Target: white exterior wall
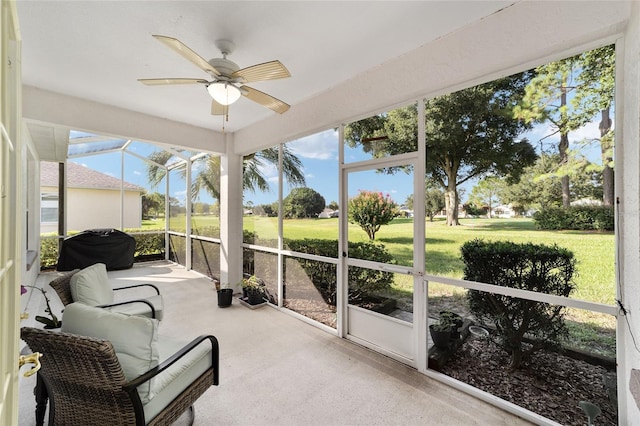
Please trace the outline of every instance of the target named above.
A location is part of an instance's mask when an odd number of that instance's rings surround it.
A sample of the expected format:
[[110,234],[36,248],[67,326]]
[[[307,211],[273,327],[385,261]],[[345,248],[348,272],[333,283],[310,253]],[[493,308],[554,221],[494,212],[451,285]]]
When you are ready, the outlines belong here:
[[[120,190],[67,188],[67,231],[80,231],[99,228],[111,228],[120,229]],[[141,224],[141,199],[140,192],[134,191],[124,191],[124,228],[139,228]],[[43,223],[41,227],[41,233],[57,232],[57,224],[49,224]],[[57,192],[57,188],[41,187],[42,192]]]
[[630,20],[626,31],[621,54],[622,64],[617,69],[617,81],[621,82],[617,87],[616,122],[616,181],[618,217],[618,264],[619,283],[618,296],[628,314],[619,318],[618,325],[618,397],[620,404],[620,424],[640,425],[640,401],[635,401],[630,392],[629,383],[631,368],[640,369],[640,310],[640,125],[640,3],[634,2]]

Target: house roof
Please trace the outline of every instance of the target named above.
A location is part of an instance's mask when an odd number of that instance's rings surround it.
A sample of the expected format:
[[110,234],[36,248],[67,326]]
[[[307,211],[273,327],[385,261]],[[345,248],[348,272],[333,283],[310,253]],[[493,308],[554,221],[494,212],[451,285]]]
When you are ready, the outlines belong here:
[[[121,180],[116,178],[70,161],[69,161],[66,168],[67,176],[67,188],[106,189],[120,189],[121,185]],[[48,162],[41,162],[40,167],[40,185],[47,187],[58,186],[58,163]],[[123,186],[124,190],[129,191],[138,191],[143,192],[146,190],[139,186],[124,181]]]

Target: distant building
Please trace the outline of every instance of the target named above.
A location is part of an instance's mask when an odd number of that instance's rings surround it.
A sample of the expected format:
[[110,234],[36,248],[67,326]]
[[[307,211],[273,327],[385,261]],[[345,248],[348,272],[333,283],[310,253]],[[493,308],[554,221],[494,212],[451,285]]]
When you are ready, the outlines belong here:
[[319,219],[320,218],[335,218],[339,217],[339,211],[337,210],[333,210],[329,208],[325,208],[322,212],[318,214]]
[[[72,162],[68,162],[66,167],[67,183],[67,230],[72,231],[82,231],[87,229],[106,228],[120,229],[120,207],[121,199],[120,190],[123,189],[123,228],[137,228],[141,227],[142,205],[141,199],[145,189],[138,186],[99,172]],[[41,210],[41,233],[58,232],[58,163],[41,162],[40,175]]]

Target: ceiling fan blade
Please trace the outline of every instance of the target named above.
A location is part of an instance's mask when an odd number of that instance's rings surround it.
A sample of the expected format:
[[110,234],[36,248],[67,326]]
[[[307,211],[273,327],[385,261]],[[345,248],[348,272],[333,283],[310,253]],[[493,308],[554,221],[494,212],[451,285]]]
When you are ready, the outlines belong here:
[[165,85],[188,84],[198,84],[196,83],[205,84],[209,82],[207,80],[191,78],[155,78],[151,79],[138,79],[138,81],[146,85]]
[[228,115],[229,106],[227,105],[223,105],[219,103],[214,100],[212,100],[211,110],[211,114],[214,115]]
[[160,41],[179,54],[206,72],[216,76],[220,76],[220,72],[211,65],[203,58],[187,46],[177,39],[170,37],[159,35],[153,35],[153,37]]
[[248,86],[242,86],[240,90],[244,96],[251,100],[260,104],[276,112],[282,114],[289,110],[290,106],[284,102],[278,99],[258,90],[252,88]]
[[285,66],[278,60],[272,61],[247,67],[236,71],[231,75],[232,78],[241,77],[246,82],[251,82],[271,80],[290,77],[291,75]]

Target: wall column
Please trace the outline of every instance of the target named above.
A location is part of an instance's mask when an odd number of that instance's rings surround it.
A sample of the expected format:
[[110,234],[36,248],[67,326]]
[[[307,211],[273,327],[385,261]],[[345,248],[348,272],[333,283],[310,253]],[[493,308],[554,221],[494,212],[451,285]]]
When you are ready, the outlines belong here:
[[[233,134],[226,134],[226,153],[221,157],[220,200],[220,235],[221,239],[220,256],[220,284],[234,286],[239,283],[242,277],[243,203],[242,166],[242,157],[233,151]],[[234,287],[235,292],[241,291],[240,286]]]

